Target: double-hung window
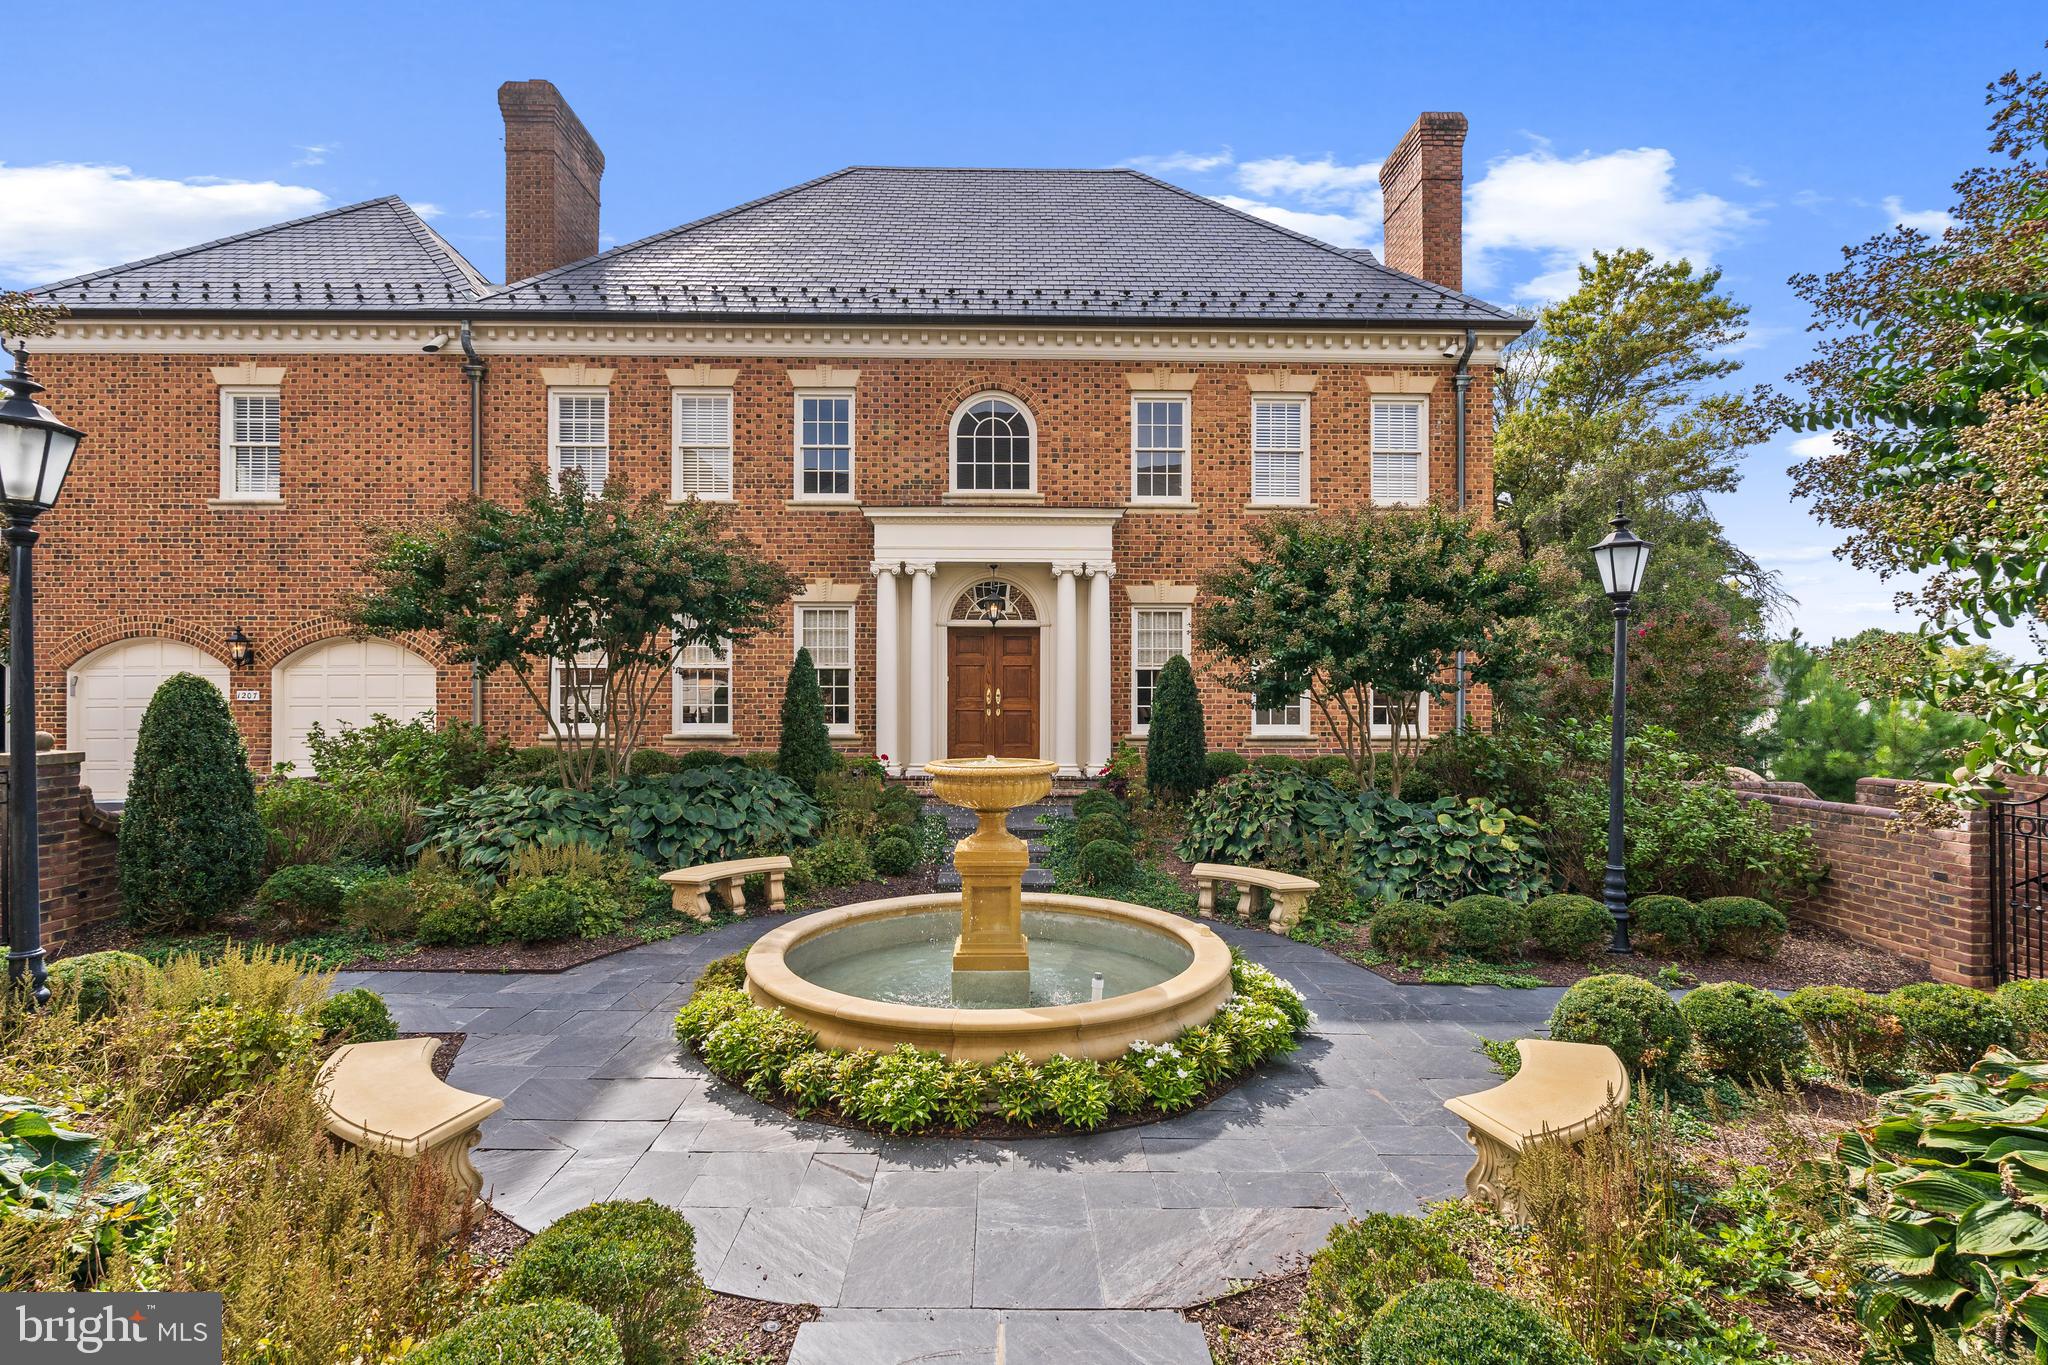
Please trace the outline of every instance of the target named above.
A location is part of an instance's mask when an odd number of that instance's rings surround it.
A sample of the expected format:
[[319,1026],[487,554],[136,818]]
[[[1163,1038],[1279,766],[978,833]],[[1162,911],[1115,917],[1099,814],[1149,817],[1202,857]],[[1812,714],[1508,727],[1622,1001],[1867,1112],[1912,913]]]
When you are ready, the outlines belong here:
[[567,734],[593,734],[603,730],[610,670],[602,651],[579,653],[571,660],[557,660],[552,664],[550,699],[556,725]]
[[574,473],[579,476],[587,493],[594,497],[603,491],[609,471],[609,392],[603,389],[558,389],[550,391],[549,468],[558,487],[564,474]]
[[829,731],[835,734],[852,734],[854,729],[853,691],[854,615],[851,605],[801,605],[797,607],[796,634],[798,648],[808,650],[816,672]]
[[849,393],[797,395],[797,496],[801,499],[826,500],[850,500],[853,495],[854,430],[853,423],[853,398]]
[[1415,739],[1426,729],[1428,696],[1422,693],[1381,695],[1374,691],[1370,699],[1370,735],[1375,738]]
[[221,390],[221,443],[222,451],[221,498],[225,501],[273,501],[281,498],[281,401],[279,389],[266,387],[234,387]]
[[1374,503],[1386,505],[1419,505],[1426,497],[1426,412],[1424,402],[1412,399],[1382,400],[1372,403],[1371,442],[1371,493]]
[[673,396],[672,500],[681,501],[693,498],[706,501],[727,501],[733,497],[732,393],[676,391]]
[[1305,696],[1278,708],[1254,708],[1251,733],[1255,736],[1280,737],[1304,737],[1310,734],[1308,702]]
[[[729,640],[691,641],[678,650],[674,665],[673,723],[676,734],[701,735],[729,735],[732,731],[731,688],[731,650]],[[686,621],[682,628],[686,633],[690,628]]]
[[1137,501],[1182,501],[1187,498],[1188,402],[1181,397],[1140,397],[1133,400],[1133,498]]
[[1148,732],[1154,693],[1161,672],[1172,657],[1189,655],[1188,636],[1189,613],[1186,607],[1156,608],[1138,607],[1132,611],[1133,635],[1133,729],[1140,736]]
[[1299,504],[1308,502],[1308,404],[1305,398],[1262,398],[1254,398],[1252,416],[1252,503]]

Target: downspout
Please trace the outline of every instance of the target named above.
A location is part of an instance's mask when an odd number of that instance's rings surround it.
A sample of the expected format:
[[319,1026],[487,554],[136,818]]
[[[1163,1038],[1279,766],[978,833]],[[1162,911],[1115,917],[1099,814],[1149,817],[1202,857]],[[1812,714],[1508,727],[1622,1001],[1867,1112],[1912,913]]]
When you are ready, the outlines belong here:
[[[1463,349],[1457,359],[1454,377],[1455,462],[1456,478],[1456,510],[1462,515],[1467,503],[1467,407],[1471,379],[1470,362],[1477,345],[1476,329],[1466,328]],[[1463,735],[1467,725],[1467,666],[1466,651],[1460,649],[1456,658],[1455,732]]]
[[[470,488],[473,496],[481,497],[483,490],[483,428],[482,395],[486,368],[474,346],[471,321],[465,317],[460,324],[459,338],[464,357],[462,371],[469,383],[470,449]],[[472,663],[471,724],[481,727],[484,721],[484,680],[476,665]]]

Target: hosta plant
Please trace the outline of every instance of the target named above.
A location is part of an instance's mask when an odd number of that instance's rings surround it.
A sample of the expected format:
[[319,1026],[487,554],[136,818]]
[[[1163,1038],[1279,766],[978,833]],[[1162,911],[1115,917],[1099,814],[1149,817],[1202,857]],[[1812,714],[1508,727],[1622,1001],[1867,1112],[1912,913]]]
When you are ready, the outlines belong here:
[[1972,1337],[2011,1358],[2048,1361],[2048,1116],[2048,1063],[2025,1062],[1995,1047],[1967,1073],[1951,1073],[1888,1095],[1877,1121],[1842,1138],[1837,1154],[1852,1198],[1849,1247],[1866,1276],[1859,1290],[1858,1316],[1866,1328],[1913,1362],[1936,1360],[1936,1338]]
[[90,1276],[118,1249],[142,1238],[160,1221],[164,1213],[147,1184],[113,1178],[113,1160],[102,1152],[98,1136],[71,1128],[68,1111],[16,1097],[0,1096],[0,1220],[68,1221],[72,1228],[69,1250],[84,1276]]

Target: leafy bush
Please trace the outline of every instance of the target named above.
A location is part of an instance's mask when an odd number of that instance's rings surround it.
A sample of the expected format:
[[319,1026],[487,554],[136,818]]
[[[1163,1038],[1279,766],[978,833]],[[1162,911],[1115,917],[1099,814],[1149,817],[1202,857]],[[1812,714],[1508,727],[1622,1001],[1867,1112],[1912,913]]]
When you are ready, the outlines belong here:
[[489,936],[493,927],[489,909],[482,895],[472,883],[450,874],[415,870],[407,879],[415,911],[414,931],[422,942],[431,945],[455,946],[475,944]]
[[1387,956],[1402,959],[1426,960],[1442,956],[1458,930],[1447,907],[1406,900],[1394,900],[1374,911],[1369,922],[1370,941],[1374,948]]
[[398,1038],[398,1027],[382,996],[372,990],[358,987],[337,993],[322,1004],[315,1015],[324,1041],[332,1043],[351,1043],[389,1041]]
[[1690,1040],[1687,1025],[1679,1009],[1662,989],[1638,977],[1612,973],[1589,976],[1572,985],[1558,1002],[1550,1021],[1550,1037],[1559,1041],[1603,1044],[1611,1048],[1630,1072],[1660,1076],[1670,1074],[1682,1060]]
[[1134,854],[1128,845],[1108,838],[1099,838],[1082,846],[1078,861],[1078,872],[1084,883],[1094,887],[1107,888],[1121,886],[1131,880],[1135,870]]
[[1055,1055],[1046,1060],[1041,1069],[1048,1107],[1067,1126],[1084,1130],[1096,1128],[1108,1119],[1110,1108],[1110,1084],[1099,1062],[1093,1059]]
[[1965,1071],[1974,1065],[1991,1047],[2008,1048],[2016,1042],[2013,1019],[1992,995],[1963,986],[1943,983],[1924,982],[1898,987],[1884,1001],[1901,1024],[1910,1057],[1927,1072]]
[[1097,810],[1081,817],[1075,823],[1073,837],[1075,844],[1083,848],[1099,839],[1127,845],[1134,843],[1131,830],[1123,819],[1106,811]]
[[1048,1101],[1042,1076],[1037,1065],[1021,1052],[1011,1052],[998,1058],[987,1067],[988,1093],[994,1112],[1006,1122],[1030,1125],[1045,1111]]
[[493,1291],[500,1302],[526,1302],[557,1297],[571,1300],[606,1315],[616,1330],[626,1365],[682,1365],[689,1360],[688,1336],[703,1314],[707,1296],[694,1264],[694,1230],[682,1215],[652,1200],[602,1202],[576,1210],[548,1226],[515,1254]]
[[947,1090],[947,1063],[941,1054],[902,1043],[889,1053],[877,1058],[856,1090],[847,1097],[852,1116],[898,1133],[908,1133],[932,1125],[941,1113]]
[[1680,1013],[1709,1069],[1739,1079],[1776,1083],[1797,1070],[1805,1052],[1805,1032],[1789,1008],[1771,994],[1741,982],[1723,982],[1703,986],[1690,992],[1680,1003]]
[[1591,961],[1600,957],[1613,940],[1614,919],[1604,906],[1589,897],[1571,894],[1558,894],[1539,898],[1529,905],[1532,932],[1542,952],[1551,957],[1569,961]]
[[1995,998],[2013,1020],[2018,1046],[2030,1057],[2048,1056],[2048,980],[2034,979],[2016,979],[2002,984],[1995,992]]
[[799,851],[792,859],[792,877],[799,889],[824,888],[855,884],[873,879],[876,871],[866,846],[856,838],[836,836],[824,839],[812,847]]
[[2048,1218],[2048,1152],[2038,1123],[2048,1104],[2048,1064],[2021,1062],[2002,1049],[1992,1049],[1965,1074],[1951,1074],[1887,1095],[1877,1121],[1842,1137],[1836,1153],[1851,1200],[1848,1253],[1865,1273],[1858,1290],[1857,1317],[1878,1341],[1914,1360],[1939,1358],[1933,1338],[1971,1335],[2003,1342],[2009,1359],[2036,1359],[2048,1346]]
[[1772,906],[1753,897],[1713,897],[1698,904],[1698,910],[1707,947],[1711,952],[1751,960],[1764,960],[1774,955],[1789,927],[1785,916]]
[[1094,814],[1107,814],[1121,821],[1128,817],[1129,809],[1126,803],[1105,787],[1093,787],[1082,793],[1072,804],[1072,813],[1077,822]]
[[[1284,867],[1292,864],[1305,841],[1317,832],[1336,838],[1343,832],[1342,795],[1330,784],[1297,771],[1276,771],[1261,765],[1263,760],[1207,789],[1189,805],[1179,853],[1190,862],[1210,861],[1245,866]],[[1077,801],[1076,815],[1085,814]]]
[[228,1000],[195,1006],[186,1015],[176,1047],[174,1088],[182,1100],[205,1102],[241,1091],[261,1082],[281,1068],[310,1056],[321,1036],[321,1026],[302,1012],[256,1003]]
[[1463,1280],[1439,1279],[1422,1284],[1382,1307],[1375,1315],[1365,1335],[1362,1365],[1449,1365],[1453,1362],[1486,1362],[1490,1365],[1592,1365],[1592,1357],[1557,1324],[1509,1295]]
[[646,777],[664,775],[683,770],[687,765],[686,756],[655,748],[644,748],[633,751],[627,766],[627,776],[632,777]]
[[781,710],[776,770],[806,794],[816,794],[820,777],[836,765],[837,756],[831,746],[814,662],[807,648],[799,648],[788,675]]
[[1529,911],[1502,897],[1489,895],[1474,895],[1459,899],[1447,907],[1453,926],[1453,946],[1459,951],[1490,961],[1508,961],[1520,958],[1524,944],[1530,937]]
[[149,961],[135,954],[118,950],[105,950],[60,958],[50,963],[47,972],[53,995],[68,1001],[82,1019],[96,1019],[111,1013],[137,991],[151,970]]
[[[150,1238],[167,1213],[147,1184],[116,1177],[116,1156],[104,1149],[99,1136],[76,1128],[70,1110],[0,1095],[0,1224],[65,1221],[67,1249],[81,1279],[95,1277],[107,1259]],[[15,1290],[20,1266],[0,1271],[0,1284]]]
[[383,939],[403,939],[413,935],[418,916],[414,880],[409,876],[373,876],[360,879],[350,885],[341,902],[341,919],[349,928]]
[[1155,1044],[1140,1040],[1133,1043],[1127,1055],[1130,1069],[1144,1090],[1151,1105],[1162,1113],[1175,1113],[1190,1107],[1200,1100],[1205,1090],[1204,1078],[1188,1063],[1175,1043]]
[[1667,956],[1683,958],[1696,955],[1706,948],[1708,940],[1704,917],[1694,903],[1682,897],[1662,894],[1643,897],[1632,902],[1629,908],[1632,916],[1632,942],[1649,951]]
[[745,981],[745,967],[746,951],[743,950],[714,960],[703,967],[693,984],[692,994],[713,989],[743,989]]
[[872,759],[846,763],[821,775],[816,797],[827,812],[826,836],[847,836],[871,843],[887,834],[905,835],[914,825],[922,811],[922,801],[911,788],[887,781],[883,768]]
[[1820,985],[1801,988],[1787,997],[1785,1004],[1804,1029],[1810,1046],[1822,1065],[1836,1076],[1853,1081],[1896,1075],[1905,1050],[1906,1036],[1896,1017],[1881,999],[1861,990],[1844,986]]
[[1166,662],[1158,677],[1153,696],[1145,750],[1145,777],[1147,789],[1159,799],[1176,804],[1190,799],[1207,785],[1204,714],[1191,666],[1184,656],[1176,654]]
[[601,1314],[579,1304],[559,1299],[485,1307],[404,1357],[404,1365],[625,1365],[626,1359],[612,1323]]
[[380,714],[361,727],[345,723],[331,736],[316,724],[307,737],[315,776],[331,787],[356,796],[375,789],[399,790],[416,803],[434,802],[489,781],[513,756],[506,740],[492,737],[480,727],[456,720],[439,725],[431,714],[402,721]]
[[525,945],[562,940],[576,935],[581,921],[581,901],[566,877],[540,877],[514,882],[498,893],[491,903],[490,919],[497,933]]
[[1287,754],[1263,754],[1253,759],[1250,766],[1256,771],[1274,773],[1304,774],[1308,773],[1308,765],[1301,759]]
[[122,818],[117,860],[119,887],[125,912],[132,922],[149,929],[192,927],[238,906],[259,881],[266,845],[246,754],[224,698],[210,682],[189,673],[178,673],[159,686],[142,719]]
[[[679,1010],[675,1022],[675,1032],[679,1042],[700,1043],[722,1024],[755,1007],[742,987],[744,969],[742,963],[740,979],[728,982],[723,972],[717,981],[700,980],[691,997]],[[720,964],[715,963],[705,969],[707,977]],[[721,964],[732,959],[720,959]]]
[[890,835],[875,842],[870,856],[876,873],[886,877],[899,877],[913,872],[918,864],[916,851],[908,840],[898,835]]
[[792,848],[817,836],[823,813],[800,789],[778,774],[738,765],[719,765],[643,779],[632,779],[584,791],[545,786],[494,786],[458,794],[420,813],[427,845],[445,850],[464,874],[494,878],[503,876],[516,850],[532,845],[556,847],[578,842],[598,850],[624,846],[658,868],[677,868]]
[[397,813],[362,801],[320,781],[280,777],[265,784],[256,794],[257,811],[265,834],[268,865],[325,864],[352,860],[375,861],[388,854],[401,826]]
[[1243,756],[1233,752],[1221,750],[1211,750],[1204,757],[1204,786],[1212,786],[1245,770],[1248,765]]
[[329,927],[341,907],[351,881],[333,867],[306,864],[283,867],[266,879],[257,893],[257,904],[265,917],[279,922],[291,931],[303,933],[317,932]]
[[1441,1233],[1413,1217],[1377,1212],[1337,1225],[1311,1259],[1296,1321],[1313,1365],[1355,1365],[1371,1319],[1385,1303],[1422,1283],[1435,1280],[1469,1280],[1469,1267]]
[[[782,1071],[799,1054],[817,1046],[815,1036],[778,1011],[753,1005],[742,992],[731,992],[739,997],[740,1007],[731,1009],[724,1019],[702,1035],[701,1043],[705,1060],[715,1070],[759,1098],[772,1094]],[[678,1015],[678,1031],[683,1030],[683,1015],[700,1001],[711,997],[702,1015],[724,1008],[721,998],[726,992],[711,992],[690,1001]]]

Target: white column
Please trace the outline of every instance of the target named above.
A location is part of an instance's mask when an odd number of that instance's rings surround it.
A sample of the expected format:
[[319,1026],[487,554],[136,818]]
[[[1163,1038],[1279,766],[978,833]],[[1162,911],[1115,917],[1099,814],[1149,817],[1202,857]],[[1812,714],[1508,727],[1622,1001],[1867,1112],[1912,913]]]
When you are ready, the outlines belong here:
[[898,564],[875,562],[869,567],[876,583],[875,647],[874,679],[876,714],[874,732],[876,753],[885,755],[889,772],[900,772],[906,756],[900,746],[898,728],[901,666],[898,643],[898,599],[897,584]]
[[1083,759],[1088,774],[1098,773],[1108,763],[1113,743],[1113,717],[1111,713],[1111,662],[1112,658],[1110,584],[1114,569],[1110,563],[1091,563],[1086,566],[1090,577],[1089,609],[1088,710],[1087,738]]
[[1061,775],[1070,776],[1079,774],[1080,657],[1079,648],[1078,596],[1075,579],[1082,567],[1079,563],[1055,563],[1052,567],[1056,588],[1055,614],[1054,721],[1054,758],[1060,766]]
[[911,601],[908,624],[910,635],[910,717],[906,748],[909,771],[919,773],[923,764],[936,756],[934,742],[937,707],[934,700],[932,580],[936,566],[932,563],[906,563],[904,567],[911,575]]

